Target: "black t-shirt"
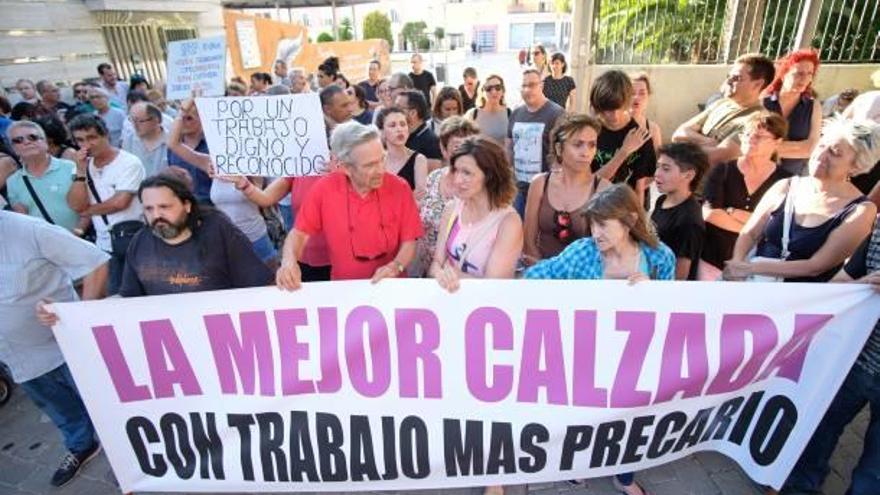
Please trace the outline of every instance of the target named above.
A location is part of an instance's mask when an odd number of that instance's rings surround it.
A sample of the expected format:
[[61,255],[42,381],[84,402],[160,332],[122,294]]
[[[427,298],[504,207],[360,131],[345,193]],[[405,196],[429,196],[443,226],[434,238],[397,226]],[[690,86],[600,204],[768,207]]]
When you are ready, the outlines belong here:
[[476,101],[478,97],[479,93],[479,88],[480,86],[478,82],[474,89],[474,94],[473,98],[469,97],[464,85],[460,85],[458,89],[462,99],[463,108],[463,112],[466,112],[476,106]]
[[430,106],[431,100],[431,87],[436,86],[437,84],[433,74],[429,71],[423,70],[420,74],[416,75],[415,73],[409,73],[409,76],[413,82],[415,89],[417,89],[423,93],[427,102]]
[[181,244],[171,245],[159,238],[148,228],[143,229],[133,238],[127,254],[119,294],[124,297],[131,297],[196,292],[270,285],[274,274],[257,256],[250,241],[223,213],[212,211],[205,214],[201,224],[193,235]]
[[[656,166],[656,155],[652,139],[648,139],[639,149],[628,157],[613,178],[612,183],[625,183],[634,189],[638,180],[644,177],[653,177]],[[617,151],[622,145],[625,138],[631,129],[638,128],[638,123],[632,118],[627,125],[618,130],[611,130],[603,127],[598,137],[597,151],[592,165],[592,169],[594,173],[607,163],[611,161]]]
[[415,131],[411,133],[406,143],[406,147],[424,155],[429,159],[442,159],[439,143],[439,139],[427,124],[423,122]]
[[[778,181],[791,176],[791,173],[779,167],[756,189],[750,194],[747,189],[744,177],[735,160],[716,165],[710,169],[706,178],[703,189],[704,198],[712,209],[722,209],[733,208],[752,212],[769,188]],[[718,227],[710,223],[706,225],[705,243],[702,254],[702,259],[718,268],[723,268],[725,261],[731,259],[738,234]]]
[[371,85],[369,80],[365,80],[357,84],[365,91],[365,99],[370,102],[378,102],[377,89],[379,85],[380,81],[377,81],[376,85]]
[[573,78],[569,76],[564,76],[560,79],[556,79],[551,76],[547,76],[544,80],[544,86],[543,91],[545,96],[564,108],[566,107],[566,103],[572,90],[573,90],[577,87]]
[[651,218],[656,227],[660,240],[674,252],[677,258],[685,258],[691,261],[690,269],[687,280],[697,280],[697,270],[703,243],[705,228],[700,203],[692,196],[678,205],[666,209],[662,207],[667,195],[661,195],[657,200]]

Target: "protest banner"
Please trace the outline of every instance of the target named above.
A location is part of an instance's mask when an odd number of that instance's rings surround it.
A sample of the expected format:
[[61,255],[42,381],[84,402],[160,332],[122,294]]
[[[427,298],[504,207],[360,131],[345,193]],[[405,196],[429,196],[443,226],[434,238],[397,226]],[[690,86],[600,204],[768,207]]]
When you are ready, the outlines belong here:
[[170,42],[168,48],[167,69],[168,73],[166,91],[168,100],[182,100],[190,97],[193,90],[198,90],[202,96],[221,96],[225,94],[226,46],[225,36]]
[[622,281],[465,281],[457,294],[447,294],[432,280],[391,280],[373,286],[367,281],[313,283],[294,293],[263,288],[53,305],[61,321],[53,328],[123,491],[328,491],[399,490],[545,482],[602,476],[651,468],[701,450],[718,451],[735,460],[755,481],[780,487],[862,347],[880,313],[880,296],[858,284],[798,284],[797,290],[781,290],[778,284],[646,282],[631,286]]
[[197,98],[196,102],[212,161],[218,175],[284,177],[319,175],[324,172],[329,158],[325,123],[318,93],[292,95],[212,98]]

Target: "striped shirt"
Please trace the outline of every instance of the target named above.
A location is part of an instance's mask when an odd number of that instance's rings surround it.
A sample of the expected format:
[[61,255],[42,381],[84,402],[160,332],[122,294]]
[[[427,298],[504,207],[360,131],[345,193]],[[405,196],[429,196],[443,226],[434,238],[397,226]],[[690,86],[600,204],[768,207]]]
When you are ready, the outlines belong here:
[[[857,279],[880,269],[880,219],[875,224],[873,233],[857,250],[844,267],[847,274],[853,279]],[[861,353],[855,363],[864,371],[872,375],[880,375],[880,320],[878,320]]]

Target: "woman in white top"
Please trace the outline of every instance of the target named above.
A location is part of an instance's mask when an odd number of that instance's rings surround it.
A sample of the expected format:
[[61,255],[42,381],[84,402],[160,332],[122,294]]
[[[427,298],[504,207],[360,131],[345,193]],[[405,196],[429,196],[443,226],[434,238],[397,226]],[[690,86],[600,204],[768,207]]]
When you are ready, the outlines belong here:
[[490,75],[481,87],[478,106],[468,111],[464,116],[477,123],[483,135],[494,139],[500,146],[504,144],[507,136],[509,119],[511,111],[505,104],[505,87],[503,79],[497,75]]

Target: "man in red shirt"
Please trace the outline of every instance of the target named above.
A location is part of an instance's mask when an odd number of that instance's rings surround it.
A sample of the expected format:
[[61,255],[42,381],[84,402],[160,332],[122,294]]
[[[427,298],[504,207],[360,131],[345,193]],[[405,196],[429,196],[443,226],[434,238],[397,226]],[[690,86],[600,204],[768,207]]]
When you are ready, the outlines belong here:
[[399,276],[414,258],[417,239],[424,233],[412,190],[404,180],[385,171],[385,154],[377,129],[352,121],[338,125],[330,138],[330,146],[335,159],[339,162],[340,170],[330,173],[313,186],[297,214],[294,228],[285,241],[281,266],[276,275],[277,284],[281,289],[292,290],[300,289],[302,276],[297,262],[310,236],[323,233],[326,239],[330,258],[332,280],[360,279],[371,278],[374,283],[384,278]]

